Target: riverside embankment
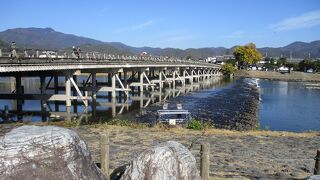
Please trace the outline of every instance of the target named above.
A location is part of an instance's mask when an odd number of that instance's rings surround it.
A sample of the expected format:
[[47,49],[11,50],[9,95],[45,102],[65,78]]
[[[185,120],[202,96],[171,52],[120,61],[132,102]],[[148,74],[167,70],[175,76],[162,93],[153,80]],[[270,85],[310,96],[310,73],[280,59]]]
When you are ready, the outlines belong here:
[[310,73],[298,72],[294,71],[290,73],[287,73],[283,74],[278,72],[260,71],[248,71],[240,70],[235,73],[236,78],[237,77],[243,77],[256,78],[273,80],[288,81],[297,81],[316,82],[320,82],[320,73]]

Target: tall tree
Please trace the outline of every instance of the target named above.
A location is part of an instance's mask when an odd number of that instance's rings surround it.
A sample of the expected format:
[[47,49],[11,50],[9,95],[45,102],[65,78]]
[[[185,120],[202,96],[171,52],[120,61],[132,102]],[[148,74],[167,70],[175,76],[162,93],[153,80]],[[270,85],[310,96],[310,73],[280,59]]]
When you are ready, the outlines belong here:
[[279,66],[283,66],[287,64],[287,61],[286,57],[280,57],[278,61]]
[[248,44],[243,46],[239,46],[235,49],[234,54],[235,57],[237,61],[238,61],[240,65],[245,66],[257,63],[262,57],[261,53],[256,49],[256,45],[254,43],[250,43]]

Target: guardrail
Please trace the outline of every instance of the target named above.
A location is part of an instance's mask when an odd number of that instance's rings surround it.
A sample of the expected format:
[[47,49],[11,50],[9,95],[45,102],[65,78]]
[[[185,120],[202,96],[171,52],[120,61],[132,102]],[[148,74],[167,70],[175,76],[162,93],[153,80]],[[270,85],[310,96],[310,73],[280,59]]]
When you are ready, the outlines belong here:
[[89,64],[99,64],[117,62],[134,62],[138,63],[147,61],[156,63],[160,62],[183,63],[210,65],[214,66],[215,64],[204,62],[191,60],[184,60],[177,58],[173,57],[155,56],[146,55],[142,56],[134,55],[128,55],[108,54],[104,54],[97,52],[80,52],[78,57],[71,51],[52,51],[44,50],[40,55],[40,50],[35,50],[29,49],[24,51],[23,53],[19,52],[17,53],[17,57],[12,57],[10,52],[3,52],[0,48],[0,64],[30,64],[53,63],[66,64],[79,63],[84,64],[88,63]]

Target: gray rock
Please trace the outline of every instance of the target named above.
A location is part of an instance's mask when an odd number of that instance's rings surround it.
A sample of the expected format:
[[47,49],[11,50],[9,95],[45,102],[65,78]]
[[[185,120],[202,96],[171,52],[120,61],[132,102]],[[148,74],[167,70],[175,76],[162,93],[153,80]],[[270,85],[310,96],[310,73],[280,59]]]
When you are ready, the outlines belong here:
[[0,169],[1,179],[106,179],[102,172],[100,171],[92,160],[87,146],[84,141],[80,139],[76,133],[68,129],[52,126],[22,126],[11,131],[0,137]]
[[125,180],[138,180],[142,179],[155,180],[161,180],[168,179],[173,180],[177,179],[182,180],[194,180],[201,179],[196,164],[196,160],[189,150],[184,146],[174,141],[169,141],[158,145],[142,153],[130,163],[125,172],[120,179]]

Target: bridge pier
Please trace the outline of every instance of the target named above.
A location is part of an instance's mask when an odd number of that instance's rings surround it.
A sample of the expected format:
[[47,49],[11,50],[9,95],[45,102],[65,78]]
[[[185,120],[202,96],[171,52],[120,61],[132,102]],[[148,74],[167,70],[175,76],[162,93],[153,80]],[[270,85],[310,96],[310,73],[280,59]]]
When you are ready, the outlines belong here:
[[69,73],[65,75],[65,99],[66,107],[70,107],[71,105],[71,82],[70,80],[71,76]]
[[[54,94],[59,94],[59,79],[57,75],[55,75],[54,78]],[[59,110],[59,106],[58,101],[55,101],[55,111],[58,112]]]
[[114,98],[116,97],[116,74],[114,71],[111,75],[111,77],[112,81],[111,79],[112,82],[111,89],[112,87],[111,92],[111,97]]
[[15,89],[16,91],[16,96],[17,110],[18,114],[17,112],[17,117],[18,121],[22,121],[23,120],[22,113],[22,108],[23,102],[22,97],[24,93],[24,91],[21,81],[21,75],[16,75],[15,78],[16,82],[15,86],[16,85]]
[[[16,94],[16,81],[15,77],[10,77],[10,94]],[[11,100],[11,107],[12,111],[16,111],[17,109],[17,99],[15,98]]]
[[91,79],[92,87],[91,94],[93,102],[95,99],[96,101],[97,86],[96,73],[92,72],[94,73],[91,73]]
[[46,121],[46,106],[47,108],[46,99],[45,101],[44,96],[46,93],[46,84],[45,79],[46,81],[46,76],[42,75],[40,75],[40,85],[41,101],[40,99],[41,107],[41,112],[42,120],[45,121]]

